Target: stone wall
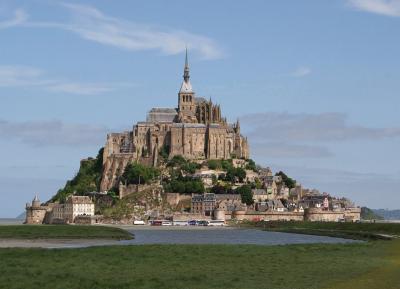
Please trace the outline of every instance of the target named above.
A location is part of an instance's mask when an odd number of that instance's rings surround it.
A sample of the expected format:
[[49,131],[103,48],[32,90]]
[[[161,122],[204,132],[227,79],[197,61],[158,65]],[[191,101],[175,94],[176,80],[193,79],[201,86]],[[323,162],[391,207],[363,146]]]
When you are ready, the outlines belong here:
[[44,224],[47,211],[48,210],[44,207],[27,207],[26,210],[26,218],[25,223],[28,224]]
[[119,198],[121,199],[131,194],[146,190],[151,188],[155,186],[152,185],[148,185],[146,184],[140,185],[130,184],[126,186],[122,184],[120,184],[119,187]]
[[304,219],[304,214],[301,212],[284,212],[268,211],[264,212],[252,211],[248,212],[242,211],[237,211],[233,212],[232,217],[239,221],[243,220],[247,220],[251,221],[255,220],[278,221],[303,221]]
[[305,218],[305,220],[310,221],[332,222],[347,221],[353,222],[355,221],[359,221],[360,219],[361,208],[350,208],[343,210],[331,211],[327,211],[323,210],[320,208],[309,208],[307,209],[306,209],[304,214]]

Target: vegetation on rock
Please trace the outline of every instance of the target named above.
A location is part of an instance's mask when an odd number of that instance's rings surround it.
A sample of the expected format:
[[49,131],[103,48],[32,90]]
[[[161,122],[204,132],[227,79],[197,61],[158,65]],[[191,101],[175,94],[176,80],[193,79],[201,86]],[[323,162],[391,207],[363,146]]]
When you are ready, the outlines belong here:
[[102,174],[103,152],[104,148],[101,148],[98,153],[96,158],[89,158],[81,162],[79,170],[75,177],[71,180],[67,181],[63,189],[58,190],[57,194],[50,200],[53,201],[65,202],[67,197],[75,193],[79,195],[84,195],[90,192],[99,191]]
[[126,167],[121,177],[121,181],[125,184],[146,184],[150,183],[156,179],[160,174],[159,170],[155,168],[151,167],[138,163],[131,163],[126,166]]
[[361,210],[361,219],[366,220],[380,220],[384,219],[383,217],[377,214],[372,210],[366,207],[362,207]]
[[280,171],[277,174],[276,172],[276,176],[281,176],[282,180],[289,189],[291,189],[295,187],[296,183],[297,182],[293,179],[287,176],[284,172]]

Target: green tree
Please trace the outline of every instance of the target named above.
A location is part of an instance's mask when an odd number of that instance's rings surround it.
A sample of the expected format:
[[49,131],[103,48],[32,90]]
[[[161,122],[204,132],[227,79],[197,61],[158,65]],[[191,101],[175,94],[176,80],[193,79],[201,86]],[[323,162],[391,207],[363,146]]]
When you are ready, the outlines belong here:
[[254,170],[252,171],[257,172],[257,168],[256,164],[252,159],[248,159],[247,161],[246,168],[248,170]]
[[244,185],[240,187],[239,186],[236,190],[236,193],[240,194],[241,196],[242,203],[244,203],[247,205],[251,205],[254,203],[252,191],[250,186],[248,185]]
[[159,171],[155,168],[146,166],[139,163],[131,163],[126,166],[126,167],[123,174],[122,175],[121,179],[124,183],[131,184],[145,184],[149,183],[155,179],[159,176]]
[[281,176],[282,180],[289,189],[291,189],[295,187],[296,183],[297,182],[293,179],[287,176],[284,172],[280,171],[277,174],[276,172],[276,176]]

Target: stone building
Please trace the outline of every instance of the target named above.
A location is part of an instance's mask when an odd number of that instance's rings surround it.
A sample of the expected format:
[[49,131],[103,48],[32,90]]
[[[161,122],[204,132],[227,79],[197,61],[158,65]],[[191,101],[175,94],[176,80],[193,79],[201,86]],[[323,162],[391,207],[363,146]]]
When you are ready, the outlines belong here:
[[94,216],[95,212],[95,206],[92,200],[87,196],[70,196],[66,201],[64,205],[64,210],[63,214],[64,220],[68,223],[72,223],[74,222],[76,217],[79,216]]
[[216,195],[212,193],[206,193],[202,195],[195,195],[192,197],[191,206],[191,213],[196,214],[200,214],[204,216],[211,216],[213,212],[216,207]]
[[36,194],[34,199],[33,199],[32,203],[27,203],[26,206],[26,217],[25,224],[43,224],[45,220],[47,210],[47,206],[42,206],[40,201],[37,195]]
[[226,119],[222,115],[220,105],[213,103],[211,99],[207,100],[202,97],[197,97],[190,82],[189,67],[186,52],[183,80],[178,95],[178,108],[154,108],[149,111],[145,122],[138,122],[131,131],[108,134],[103,157],[103,172],[101,186],[102,192],[118,185],[118,179],[129,162],[136,161],[149,165],[157,165],[157,157],[161,150],[168,152],[170,157],[181,155],[188,159],[226,159],[234,157],[249,158],[249,150],[247,139],[241,135],[239,120],[234,124],[227,123]]

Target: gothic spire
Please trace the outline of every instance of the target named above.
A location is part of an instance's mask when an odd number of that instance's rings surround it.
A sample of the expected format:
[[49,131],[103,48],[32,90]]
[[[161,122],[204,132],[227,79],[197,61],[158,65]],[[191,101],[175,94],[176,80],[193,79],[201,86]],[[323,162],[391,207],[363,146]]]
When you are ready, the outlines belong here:
[[187,48],[186,46],[185,62],[184,70],[184,74],[183,77],[185,82],[188,82],[190,77],[189,72],[188,55]]

